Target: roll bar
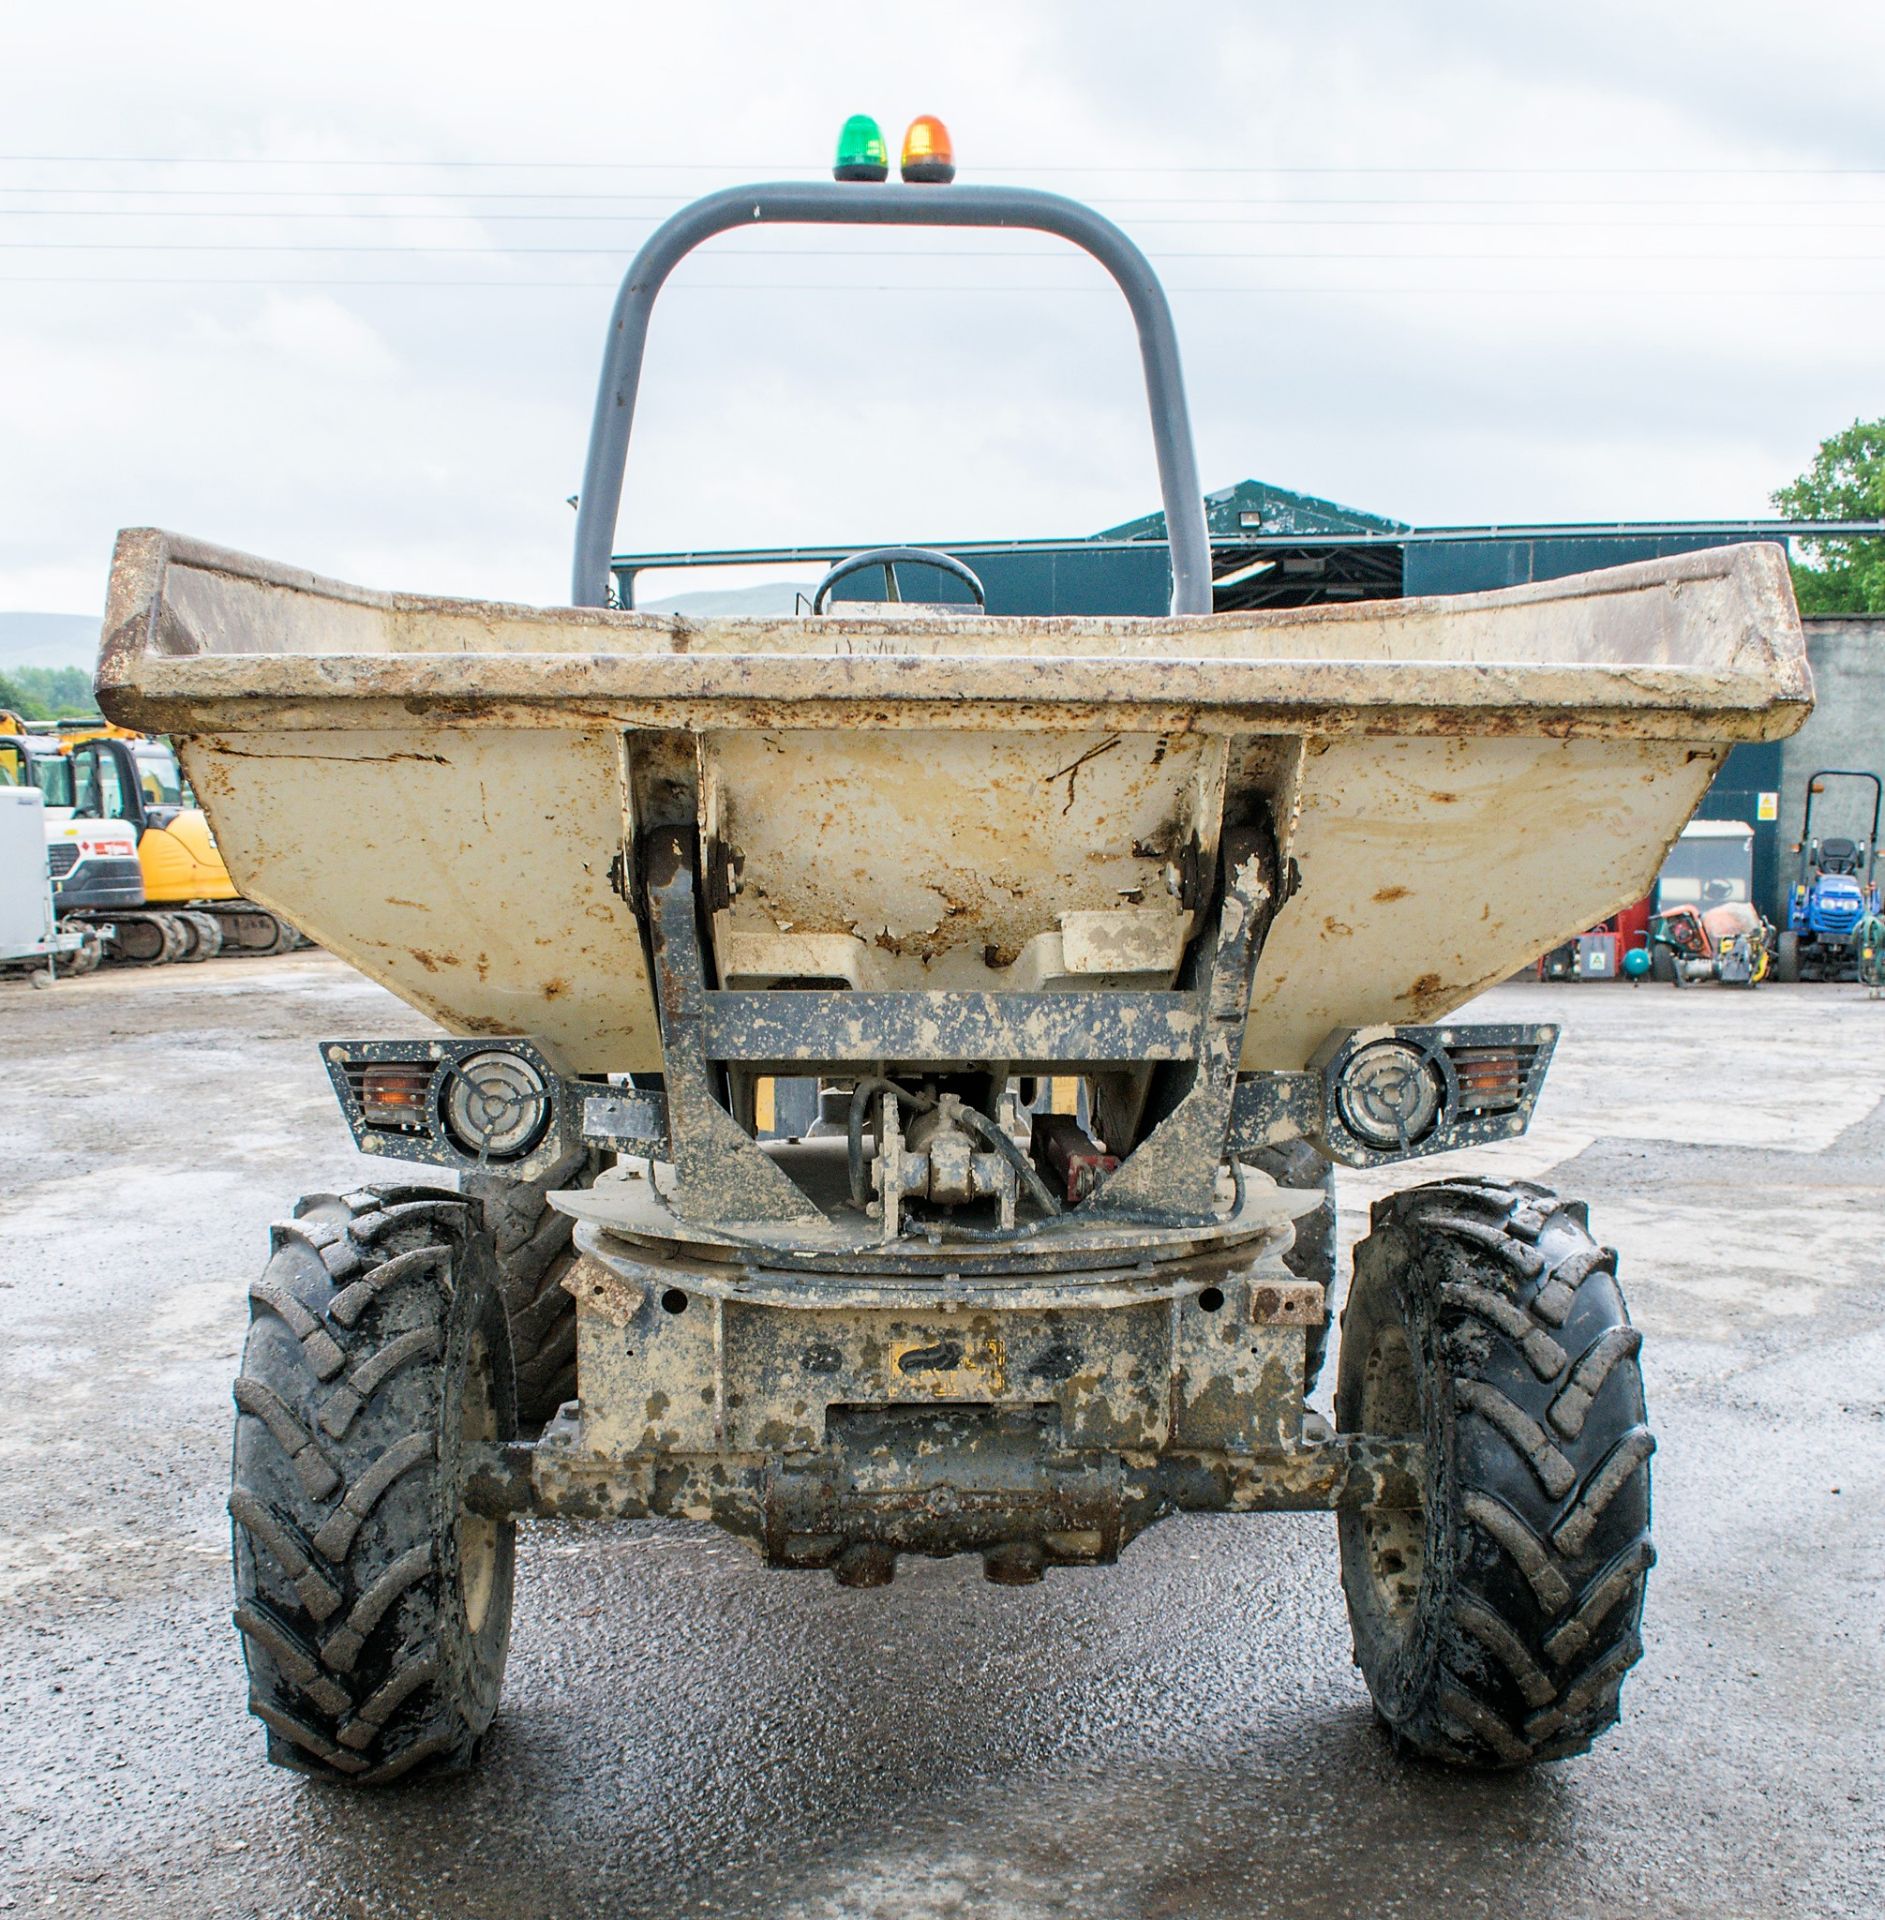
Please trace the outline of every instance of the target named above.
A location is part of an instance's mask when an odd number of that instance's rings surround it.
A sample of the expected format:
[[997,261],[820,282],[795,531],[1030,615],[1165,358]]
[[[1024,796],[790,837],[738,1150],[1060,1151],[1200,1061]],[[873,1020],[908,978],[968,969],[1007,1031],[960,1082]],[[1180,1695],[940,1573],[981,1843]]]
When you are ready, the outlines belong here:
[[1875,872],[1878,858],[1881,809],[1885,804],[1885,779],[1870,770],[1827,768],[1813,772],[1806,784],[1801,843],[1797,850],[1801,855],[1803,873],[1811,839],[1811,822],[1820,782],[1828,778],[1851,778],[1870,783],[1874,786],[1874,804],[1868,848],[1867,877]]
[[1084,249],[1111,273],[1129,304],[1137,329],[1171,556],[1173,614],[1198,614],[1212,611],[1210,549],[1176,337],[1165,292],[1147,259],[1119,228],[1073,199],[1014,187],[782,182],[730,188],[704,197],[677,212],[653,233],[634,257],[617,295],[603,364],[578,505],[571,604],[606,605],[610,557],[653,302],[675,266],[706,239],[738,227],[770,223],[1021,228],[1054,234]]

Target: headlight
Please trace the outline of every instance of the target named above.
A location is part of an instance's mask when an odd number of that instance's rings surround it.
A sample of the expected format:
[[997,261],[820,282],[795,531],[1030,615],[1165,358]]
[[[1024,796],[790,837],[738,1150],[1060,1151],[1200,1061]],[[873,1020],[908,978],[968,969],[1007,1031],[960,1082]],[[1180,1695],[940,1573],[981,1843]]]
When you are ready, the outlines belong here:
[[1414,1145],[1434,1128],[1445,1091],[1436,1067],[1420,1050],[1400,1040],[1384,1040],[1357,1050],[1343,1069],[1335,1091],[1339,1118],[1348,1131],[1370,1148],[1386,1152]]
[[471,1055],[448,1067],[443,1110],[448,1130],[461,1149],[482,1159],[507,1160],[523,1157],[542,1137],[551,1117],[552,1097],[541,1073],[528,1059],[511,1052],[493,1051]]

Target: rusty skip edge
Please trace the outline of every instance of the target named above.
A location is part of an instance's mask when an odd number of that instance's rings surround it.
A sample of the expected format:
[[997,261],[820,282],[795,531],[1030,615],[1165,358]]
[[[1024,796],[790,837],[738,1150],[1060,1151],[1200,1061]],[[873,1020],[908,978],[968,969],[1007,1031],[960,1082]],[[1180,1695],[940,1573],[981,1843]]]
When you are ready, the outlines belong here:
[[[1487,594],[1184,620],[986,620],[963,653],[930,652],[923,624],[856,620],[718,623],[705,647],[693,622],[583,609],[539,609],[371,592],[146,528],[120,535],[96,683],[105,712],[122,724],[179,733],[508,725],[526,728],[902,727],[1349,732],[1770,739],[1796,731],[1813,700],[1803,641],[1777,548],[1726,549]],[[1466,658],[1428,651],[1325,657],[1327,631],[1358,620],[1387,631],[1454,616],[1660,593],[1670,622],[1736,636],[1705,659]],[[241,582],[301,606],[324,601],[388,623],[368,652],[318,647],[324,626],[285,607],[267,624],[277,641],[295,628],[289,650],[233,649],[194,629],[170,592],[173,565],[198,582]],[[1315,637],[1305,654],[1226,652],[1240,632],[1277,637],[1298,629]],[[420,651],[395,644],[414,624],[462,629],[459,647]],[[1029,653],[1043,633],[1086,649]],[[1687,612],[1683,592],[1714,593],[1710,611]],[[803,644],[827,629],[843,654]],[[223,621],[243,628],[246,616],[232,604]]]
[[[697,636],[726,631],[808,630],[806,622],[773,618],[704,622],[679,615],[485,601],[368,588],[148,526],[121,530],[114,548],[101,659],[114,669],[100,678],[128,685],[134,664],[152,655],[186,656],[215,651],[170,601],[171,568],[218,583],[233,583],[363,610],[392,622],[463,623],[473,633],[507,628],[593,641],[567,649],[573,655],[617,654],[638,642],[680,652]],[[1804,667],[1802,636],[1784,547],[1776,543],[1741,543],[1482,592],[1217,615],[980,617],[975,627],[997,633],[1112,631],[1159,639],[1189,630],[1340,627],[1358,620],[1401,625],[1488,609],[1522,609],[1644,593],[1670,598],[1721,587],[1733,619],[1782,673]],[[864,639],[910,628],[866,616],[825,616],[811,626]]]
[[[1765,680],[1676,669],[1560,668],[1542,676],[1465,667],[1303,662],[1167,662],[1153,676],[1108,659],[1012,663],[1026,679],[1005,692],[981,672],[937,684],[833,690],[808,673],[790,690],[726,684],[739,661],[713,663],[720,687],[637,688],[612,696],[597,686],[586,658],[535,697],[466,691],[460,656],[454,686],[380,694],[270,688],[260,672],[239,676],[257,684],[206,685],[195,676],[171,688],[99,687],[100,705],[113,722],[147,732],[190,736],[339,731],[398,734],[414,727],[496,726],[524,730],[912,730],[1349,735],[1422,738],[1520,734],[1559,739],[1619,738],[1731,743],[1777,740],[1797,732],[1811,710],[1811,694],[1777,691]],[[539,657],[532,670],[557,664]]]

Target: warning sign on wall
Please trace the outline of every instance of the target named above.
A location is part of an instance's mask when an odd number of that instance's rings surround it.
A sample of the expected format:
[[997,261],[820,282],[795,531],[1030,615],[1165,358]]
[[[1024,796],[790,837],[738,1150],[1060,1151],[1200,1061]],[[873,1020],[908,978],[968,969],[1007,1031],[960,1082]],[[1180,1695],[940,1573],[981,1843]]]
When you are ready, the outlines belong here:
[[1762,822],[1775,821],[1778,816],[1778,793],[1773,791],[1760,791],[1757,798],[1757,820]]

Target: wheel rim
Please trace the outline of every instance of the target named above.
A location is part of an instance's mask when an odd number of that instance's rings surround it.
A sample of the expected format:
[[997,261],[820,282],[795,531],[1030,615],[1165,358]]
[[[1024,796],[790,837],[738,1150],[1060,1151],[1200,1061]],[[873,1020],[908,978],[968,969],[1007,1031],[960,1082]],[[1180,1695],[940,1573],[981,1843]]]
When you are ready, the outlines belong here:
[[[1395,1634],[1410,1632],[1425,1569],[1427,1516],[1423,1505],[1412,1508],[1366,1508],[1360,1514],[1364,1564],[1380,1620]],[[1420,1434],[1422,1426],[1418,1381],[1411,1349],[1402,1327],[1389,1325],[1378,1330],[1363,1365],[1360,1429],[1366,1433],[1397,1437]]]
[[[458,1577],[467,1629],[475,1637],[483,1630],[498,1579],[500,1523],[461,1506],[455,1523]],[[491,1389],[489,1357],[482,1334],[475,1334],[470,1344],[460,1410],[460,1446],[465,1453],[498,1437],[497,1409]]]

